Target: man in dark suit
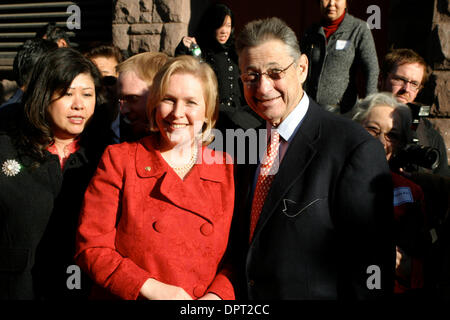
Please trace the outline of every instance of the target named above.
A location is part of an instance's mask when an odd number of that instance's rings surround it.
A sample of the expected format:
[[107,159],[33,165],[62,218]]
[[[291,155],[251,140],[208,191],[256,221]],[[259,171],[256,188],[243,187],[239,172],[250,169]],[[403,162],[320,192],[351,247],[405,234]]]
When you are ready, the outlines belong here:
[[[270,140],[276,130],[280,136],[278,152],[279,169],[270,171],[274,178],[269,185],[262,183],[261,174],[267,171],[264,165],[248,165],[237,169],[236,180],[238,201],[230,246],[238,276],[235,285],[239,299],[365,299],[387,296],[392,291],[395,256],[395,251],[392,238],[393,206],[391,177],[382,145],[357,124],[324,110],[307,96],[301,87],[307,77],[308,59],[300,51],[295,33],[278,18],[252,21],[245,26],[236,42],[246,101],[250,107],[265,120]],[[261,183],[268,191],[261,199]],[[257,213],[258,201],[263,205]]]

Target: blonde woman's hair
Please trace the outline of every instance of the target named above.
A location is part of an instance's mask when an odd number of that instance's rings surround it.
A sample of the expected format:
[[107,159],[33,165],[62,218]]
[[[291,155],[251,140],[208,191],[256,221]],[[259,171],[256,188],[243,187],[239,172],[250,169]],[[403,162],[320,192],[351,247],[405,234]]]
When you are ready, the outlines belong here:
[[161,68],[154,78],[153,84],[150,90],[147,106],[147,115],[150,123],[150,130],[154,132],[158,131],[155,117],[157,105],[161,102],[167,92],[169,81],[172,75],[177,74],[189,74],[199,79],[203,88],[203,94],[205,101],[205,122],[202,128],[202,141],[203,145],[208,145],[214,138],[212,131],[217,121],[219,109],[218,86],[216,75],[210,66],[206,63],[202,62],[191,56],[182,55],[172,59]]

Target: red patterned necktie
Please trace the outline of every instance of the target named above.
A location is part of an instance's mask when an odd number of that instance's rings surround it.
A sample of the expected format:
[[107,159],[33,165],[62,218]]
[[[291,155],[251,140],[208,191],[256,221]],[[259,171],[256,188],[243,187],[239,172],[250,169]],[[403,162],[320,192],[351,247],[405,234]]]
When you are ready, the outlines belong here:
[[272,130],[271,139],[262,163],[260,167],[260,172],[257,180],[252,203],[250,222],[250,236],[249,241],[251,241],[257,223],[269,189],[277,171],[279,166],[279,159],[278,155],[279,153],[280,137],[277,130]]

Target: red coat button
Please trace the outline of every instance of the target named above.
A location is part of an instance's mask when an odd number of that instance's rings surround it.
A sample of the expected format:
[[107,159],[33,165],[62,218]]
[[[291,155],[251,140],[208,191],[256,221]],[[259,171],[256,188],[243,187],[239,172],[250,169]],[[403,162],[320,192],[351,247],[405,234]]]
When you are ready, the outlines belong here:
[[155,231],[159,233],[160,233],[164,232],[166,228],[165,227],[164,223],[163,223],[160,221],[157,221],[153,222],[152,226]]
[[207,223],[202,224],[200,228],[200,232],[205,236],[209,236],[213,231],[213,225],[211,223],[205,222]]

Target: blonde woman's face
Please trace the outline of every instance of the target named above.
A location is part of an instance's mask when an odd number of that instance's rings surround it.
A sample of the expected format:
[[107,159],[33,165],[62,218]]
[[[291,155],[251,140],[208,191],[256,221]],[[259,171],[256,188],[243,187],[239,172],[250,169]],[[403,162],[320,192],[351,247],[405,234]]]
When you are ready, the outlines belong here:
[[192,144],[195,138],[200,134],[206,119],[206,104],[203,89],[203,85],[200,79],[191,74],[180,73],[172,75],[169,80],[166,92],[156,107],[155,120],[161,135],[161,143],[162,149],[171,149],[175,147],[187,144]]

